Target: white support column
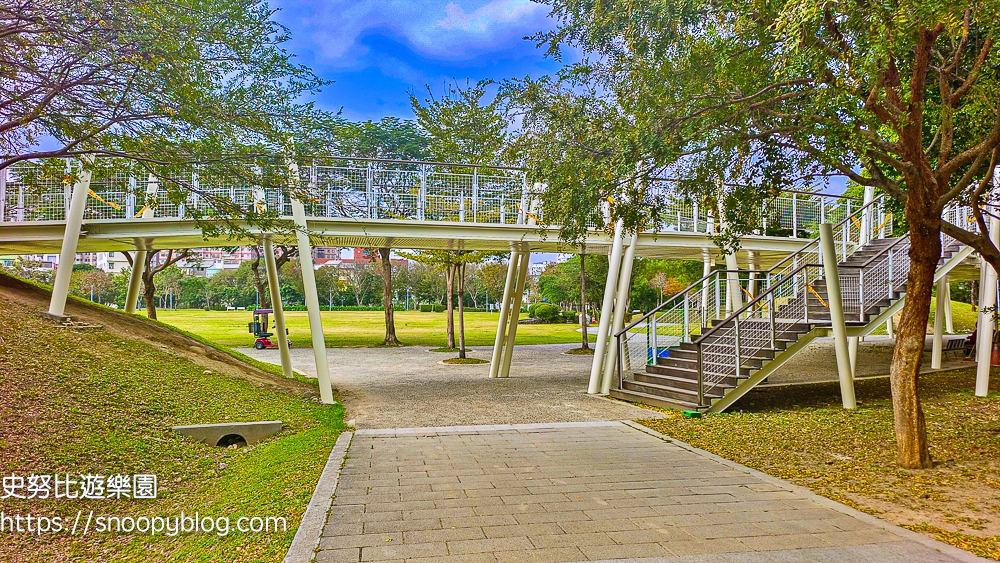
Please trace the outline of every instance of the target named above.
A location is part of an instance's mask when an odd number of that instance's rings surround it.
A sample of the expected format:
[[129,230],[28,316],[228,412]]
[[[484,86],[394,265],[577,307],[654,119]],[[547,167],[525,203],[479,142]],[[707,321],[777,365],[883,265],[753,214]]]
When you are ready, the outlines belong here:
[[[624,329],[624,318],[628,308],[631,280],[632,268],[636,251],[638,234],[631,236],[630,244],[625,252],[618,281],[614,309],[612,328],[609,334],[611,339],[604,364],[601,388],[601,393],[607,395],[614,375],[618,354],[618,348],[613,335]],[[654,333],[651,338],[657,338]]]
[[828,302],[835,341],[836,356],[842,396],[842,402],[845,409],[856,409],[856,403],[848,340],[847,336],[840,285],[836,251],[832,225],[825,223],[820,225],[820,244],[822,249],[824,273],[828,295]]
[[137,240],[136,243],[137,249],[133,256],[133,262],[126,295],[125,306],[125,312],[128,314],[134,314],[136,309],[141,281],[147,258],[147,251],[138,249],[143,243]]
[[742,300],[741,289],[738,270],[739,268],[735,252],[725,254],[726,269],[730,271],[726,274],[727,284],[727,311],[731,313],[742,308]]
[[950,281],[947,282],[948,276],[945,276],[946,281],[945,286],[945,332],[949,334],[954,334],[953,318],[952,313],[951,300]]
[[82,226],[82,222],[86,206],[92,173],[88,165],[93,162],[93,157],[84,157],[85,164],[80,173],[80,177],[73,187],[69,211],[66,218],[66,222],[59,263],[53,284],[48,314],[59,317],[64,316],[66,301],[68,296],[74,262]]
[[[710,287],[709,286],[708,280],[704,280],[702,288],[701,308],[704,316],[708,314],[709,307]],[[706,247],[702,249],[703,265],[703,277],[707,277],[711,272],[711,256],[709,251]],[[703,318],[701,322],[707,322],[707,318]]]
[[[987,396],[989,387],[990,367],[993,344],[993,336],[995,329],[995,311],[986,311],[995,308],[997,291],[997,273],[990,264],[981,259],[980,298],[979,302],[980,308],[978,317],[976,350],[977,374],[975,389],[975,395],[979,397]],[[991,217],[989,223],[989,232],[990,238],[996,245],[1000,240],[1000,219]]]
[[750,271],[748,285],[748,291],[751,297],[755,297],[757,294],[757,282],[756,273],[753,271],[757,269],[756,255],[756,251],[747,251],[748,257],[748,268]]
[[947,281],[946,277],[942,277],[937,283],[936,294],[933,338],[931,364],[931,369],[941,369],[943,347],[943,331],[946,293]]
[[862,246],[872,239],[872,232],[876,225],[874,224],[875,212],[874,206],[868,206],[874,199],[874,187],[870,186],[865,186],[863,194],[863,205],[867,206],[862,213],[861,224],[861,231],[859,239]]
[[886,319],[885,327],[886,329],[886,333],[889,338],[894,338],[894,324],[893,317],[891,316]]
[[[295,224],[302,277],[318,380],[321,402],[325,404],[331,404],[335,402],[333,398],[326,347],[321,318],[318,294],[315,278],[314,264],[307,227],[304,205],[298,199],[292,199],[293,216]],[[297,168],[294,173],[294,177],[298,177]]]
[[286,332],[286,327],[280,291],[278,272],[274,255],[273,242],[270,237],[264,237],[263,246],[270,298],[273,312],[283,375],[289,378],[293,377],[292,365]]
[[849,354],[852,378],[856,378],[857,370],[857,358],[859,341],[859,337],[849,337],[848,342],[848,352]]
[[[133,261],[125,303],[125,313],[134,314],[137,307],[140,286],[143,273],[146,265],[148,254],[145,241],[140,242],[136,238],[136,250]],[[148,204],[155,200],[158,189],[159,183],[156,177],[151,173],[147,177],[146,197],[143,203],[141,216],[143,220],[154,216],[156,210]]]
[[510,369],[515,342],[520,310],[522,303],[530,260],[530,252],[526,251],[519,253],[517,278],[514,285],[509,316],[505,347],[503,351],[502,365],[498,377],[504,378],[509,377]]
[[620,270],[623,244],[623,220],[618,220],[615,225],[611,254],[609,258],[609,267],[603,300],[595,351],[588,389],[588,393],[593,394],[599,393],[601,388],[601,380],[604,356],[607,348],[607,341],[613,313],[613,304]]
[[489,377],[494,378],[499,377],[503,349],[505,341],[508,319],[511,311],[510,302],[519,269],[518,268],[518,261],[520,257],[520,253],[512,249],[510,256],[507,275],[505,283],[503,296],[500,307],[498,325],[490,368]]

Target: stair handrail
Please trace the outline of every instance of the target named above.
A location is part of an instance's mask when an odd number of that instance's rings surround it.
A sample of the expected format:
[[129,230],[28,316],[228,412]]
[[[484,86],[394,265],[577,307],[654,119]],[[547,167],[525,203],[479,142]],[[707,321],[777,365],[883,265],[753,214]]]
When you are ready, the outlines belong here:
[[[846,216],[832,227],[835,232],[847,222],[870,207],[882,202],[888,197],[884,194],[880,194],[869,202],[863,205]],[[819,244],[819,238],[811,240],[800,248],[774,264],[769,270],[769,272],[774,270],[786,262],[803,253],[812,246]],[[883,224],[882,228],[886,227]]]
[[700,278],[677,293],[671,296],[663,303],[629,324],[620,331],[612,335],[616,338],[627,332],[648,318],[664,309],[671,303],[681,297],[686,297],[687,293],[706,280],[720,274],[767,273],[767,270],[735,270],[721,269],[719,270],[713,270],[708,274]]

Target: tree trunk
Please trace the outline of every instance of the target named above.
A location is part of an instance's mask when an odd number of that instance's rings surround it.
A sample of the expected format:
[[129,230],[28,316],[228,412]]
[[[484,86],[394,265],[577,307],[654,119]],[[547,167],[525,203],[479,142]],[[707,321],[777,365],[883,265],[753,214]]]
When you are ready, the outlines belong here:
[[385,334],[384,345],[391,346],[400,346],[401,344],[396,335],[394,323],[394,315],[392,285],[392,274],[389,248],[379,248],[378,252],[380,256],[383,273],[383,299],[385,323]]
[[456,348],[454,324],[454,303],[453,294],[455,271],[455,264],[449,263],[446,268],[446,283],[447,323],[447,346],[450,350]]
[[466,358],[464,324],[464,305],[465,271],[465,263],[461,263],[455,266],[458,271],[458,281],[457,285],[458,299],[459,348],[459,358]]
[[580,321],[582,337],[582,344],[581,348],[585,350],[589,349],[589,340],[586,307],[587,303],[586,296],[586,283],[585,260],[585,254],[580,253],[580,281],[581,285],[580,304]]
[[970,301],[972,310],[978,312],[979,308],[979,284],[978,280],[974,280],[970,282]]
[[150,271],[149,262],[144,270],[142,275],[143,285],[143,294],[147,313],[147,317],[154,320],[157,319],[155,296],[155,284],[153,278],[155,274]]
[[907,203],[906,215],[910,223],[910,267],[906,288],[906,300],[896,332],[896,340],[891,367],[891,383],[894,414],[894,423],[897,446],[897,463],[900,467],[912,469],[931,468],[933,464],[928,448],[925,423],[919,396],[918,377],[922,361],[934,276],[941,254],[940,231],[940,219],[929,218],[926,210],[917,202],[918,198],[912,197]]
[[269,291],[266,280],[265,274],[261,272],[260,267],[262,251],[259,247],[254,247],[255,258],[251,262],[251,269],[253,274],[256,291],[257,291],[260,308],[270,308],[271,303]]

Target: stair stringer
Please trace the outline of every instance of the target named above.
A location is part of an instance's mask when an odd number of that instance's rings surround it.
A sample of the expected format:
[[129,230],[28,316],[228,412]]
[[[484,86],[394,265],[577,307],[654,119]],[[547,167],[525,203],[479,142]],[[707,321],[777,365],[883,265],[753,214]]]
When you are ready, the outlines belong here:
[[[866,324],[862,326],[847,327],[847,336],[852,337],[856,337],[867,336],[887,321],[892,316],[899,312],[905,304],[906,293],[902,293],[899,297]],[[957,253],[943,264],[935,271],[934,280],[935,283],[941,279],[949,273],[966,259],[973,254],[974,250],[968,246],[963,246]]]
[[[713,400],[707,412],[723,412],[752,389],[790,360],[801,350],[816,338],[830,335],[832,331],[829,326],[814,326],[809,332],[804,334],[795,342],[757,370],[751,371],[749,377],[741,382],[734,388],[728,390],[722,398]],[[847,337],[867,336],[904,307],[906,294],[904,293],[864,326],[856,327],[847,327]],[[973,248],[964,245],[961,250],[939,267],[935,272],[934,281],[938,281],[949,273],[973,253]]]
[[821,336],[827,336],[831,330],[827,327],[814,327],[808,332],[801,335],[799,339],[769,361],[759,369],[751,371],[749,377],[741,382],[734,388],[728,389],[723,397],[713,400],[707,412],[723,412],[739,399],[779,368],[785,364],[814,339]]

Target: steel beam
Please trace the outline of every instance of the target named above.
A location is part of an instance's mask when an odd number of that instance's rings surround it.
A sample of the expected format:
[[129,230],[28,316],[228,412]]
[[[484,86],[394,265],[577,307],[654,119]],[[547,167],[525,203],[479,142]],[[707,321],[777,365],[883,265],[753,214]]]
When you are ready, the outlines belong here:
[[[631,277],[636,248],[636,237],[633,236],[625,252],[620,271],[615,300],[610,342],[603,368],[603,375],[601,387],[601,394],[607,395],[610,391],[610,386],[614,374],[619,351],[613,336],[624,328],[624,318],[627,311],[631,286]],[[651,337],[656,338],[655,333]]]

